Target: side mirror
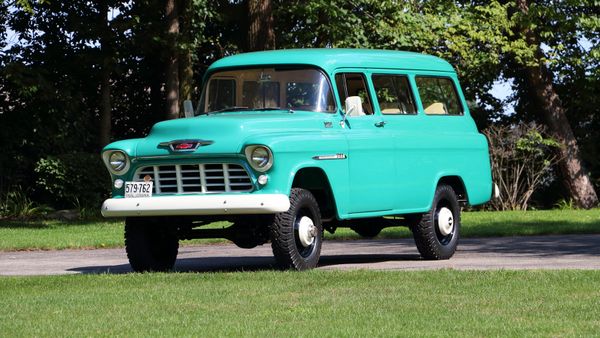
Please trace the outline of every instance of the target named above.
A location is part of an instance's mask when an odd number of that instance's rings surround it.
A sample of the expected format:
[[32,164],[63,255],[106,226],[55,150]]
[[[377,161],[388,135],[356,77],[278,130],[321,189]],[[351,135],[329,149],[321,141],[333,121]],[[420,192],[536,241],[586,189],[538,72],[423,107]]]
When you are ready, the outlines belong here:
[[194,116],[194,111],[193,104],[191,100],[185,100],[183,103],[184,110],[184,114],[185,118],[189,118]]
[[364,110],[363,112],[362,99],[358,96],[350,96],[346,98],[345,102],[345,106],[346,116],[360,116],[365,115]]

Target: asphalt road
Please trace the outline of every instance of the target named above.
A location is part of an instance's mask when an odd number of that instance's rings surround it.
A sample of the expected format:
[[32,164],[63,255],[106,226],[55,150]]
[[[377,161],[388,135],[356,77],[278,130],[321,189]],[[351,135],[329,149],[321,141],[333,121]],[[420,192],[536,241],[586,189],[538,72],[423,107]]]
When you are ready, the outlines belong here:
[[[324,241],[319,269],[342,269],[415,270],[451,268],[462,270],[527,269],[600,269],[600,235],[568,235],[566,236],[546,236],[462,239],[458,250],[451,260],[439,261],[425,261],[420,258],[412,239],[381,240]],[[101,249],[97,250],[27,251],[19,252],[0,252],[0,275],[40,275],[73,274],[126,273],[131,271],[123,249]],[[273,269],[274,261],[269,244],[248,250],[238,248],[233,245],[208,245],[204,246],[181,246],[175,270],[183,272],[234,271],[252,271]]]

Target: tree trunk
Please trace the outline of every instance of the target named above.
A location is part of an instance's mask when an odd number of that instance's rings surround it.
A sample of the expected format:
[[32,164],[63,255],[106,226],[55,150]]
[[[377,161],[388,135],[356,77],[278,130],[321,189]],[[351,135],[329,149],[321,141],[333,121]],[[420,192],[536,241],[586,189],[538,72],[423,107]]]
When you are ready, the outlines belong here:
[[272,5],[271,0],[248,0],[248,15],[249,19],[248,38],[248,51],[255,51],[275,49],[275,43],[274,22],[272,12]]
[[[536,64],[526,67],[526,75],[532,86],[538,100],[541,104],[543,115],[550,132],[557,137],[564,146],[559,149],[560,160],[559,165],[564,183],[574,201],[578,206],[588,209],[598,205],[598,198],[588,174],[583,165],[578,145],[566,115],[566,111],[553,85],[553,75],[544,62],[542,57],[543,53],[538,36],[530,27],[522,27],[522,32],[525,36],[527,43],[537,48]],[[517,0],[517,6],[522,13],[527,15],[529,11],[528,0]]]
[[175,119],[179,117],[179,55],[177,43],[177,40],[179,32],[179,20],[176,0],[167,0],[166,8],[167,30],[167,39],[168,51],[166,73],[166,119]]
[[180,94],[179,96],[180,102],[180,108],[184,100],[191,100],[193,92],[193,71],[192,48],[192,42],[193,38],[190,33],[193,31],[191,21],[192,23],[192,8],[190,0],[185,2],[181,3],[180,14],[180,23],[182,30],[180,36],[184,41],[186,48],[180,51],[179,58]]
[[101,91],[100,114],[99,143],[100,149],[110,143],[111,131],[111,91],[110,86],[111,64],[110,56],[104,56],[101,72]]
[[[152,124],[164,120],[165,111],[164,82],[165,80],[163,72],[149,70],[150,78],[150,107],[149,111],[151,116],[149,120]],[[150,69],[160,69],[163,65],[163,60],[156,56],[148,56],[152,59],[149,66]]]
[[112,55],[110,27],[107,14],[108,12],[108,5],[103,5],[101,8],[100,13],[103,17],[103,30],[100,42],[100,47],[102,55],[100,99],[100,114],[99,137],[99,145],[100,149],[110,143],[111,133],[111,94],[110,81],[112,69]]

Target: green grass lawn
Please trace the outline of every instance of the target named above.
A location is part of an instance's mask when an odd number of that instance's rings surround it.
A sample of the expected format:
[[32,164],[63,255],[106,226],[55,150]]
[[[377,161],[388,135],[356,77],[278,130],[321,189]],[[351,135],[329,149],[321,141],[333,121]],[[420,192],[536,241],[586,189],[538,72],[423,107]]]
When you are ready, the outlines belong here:
[[101,275],[87,275],[40,277],[0,277],[0,331],[4,337],[23,336],[269,336],[295,337],[300,336],[336,337],[343,336],[533,336],[552,337],[575,336],[597,336],[600,330],[600,271],[510,271],[464,272],[449,270],[420,272],[314,271],[300,273],[269,271],[265,272]]
[[[103,221],[71,222],[49,221],[14,221],[0,220],[0,250],[21,250],[116,247],[123,246],[123,221]],[[516,212],[464,212],[462,219],[462,236],[467,237],[564,234],[600,233],[600,208],[591,210],[559,210]],[[386,228],[380,235],[380,238],[395,238],[412,236],[407,228]],[[334,235],[326,233],[326,239],[353,239],[361,238],[349,229],[338,229]],[[184,243],[216,243],[224,240],[189,240]]]

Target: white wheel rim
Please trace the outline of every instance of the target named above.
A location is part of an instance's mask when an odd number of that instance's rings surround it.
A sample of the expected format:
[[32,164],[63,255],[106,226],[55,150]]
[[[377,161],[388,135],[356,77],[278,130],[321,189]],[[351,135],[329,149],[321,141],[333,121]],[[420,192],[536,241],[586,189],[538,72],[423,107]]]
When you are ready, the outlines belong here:
[[313,222],[311,218],[304,215],[298,222],[298,237],[301,244],[305,247],[312,245],[315,239],[316,234],[315,233],[315,227]]
[[453,214],[451,210],[445,207],[443,207],[439,210],[438,215],[438,229],[443,236],[447,236],[447,235],[451,234],[454,228],[454,219]]

